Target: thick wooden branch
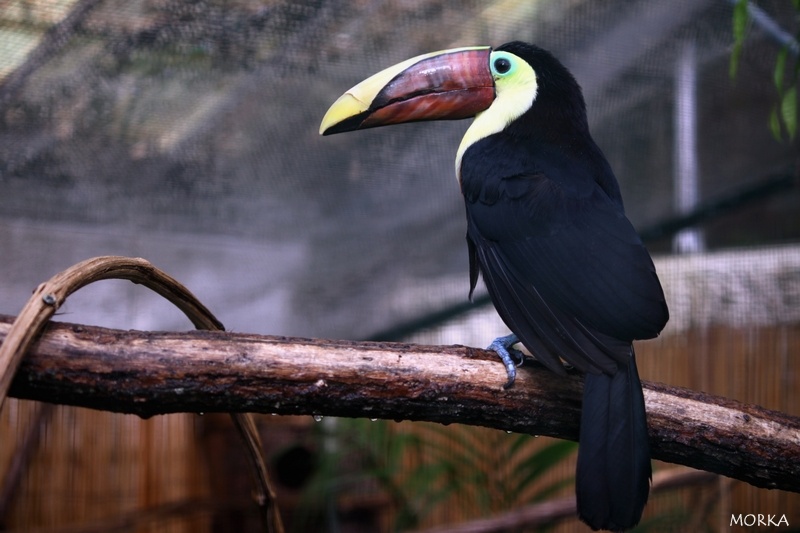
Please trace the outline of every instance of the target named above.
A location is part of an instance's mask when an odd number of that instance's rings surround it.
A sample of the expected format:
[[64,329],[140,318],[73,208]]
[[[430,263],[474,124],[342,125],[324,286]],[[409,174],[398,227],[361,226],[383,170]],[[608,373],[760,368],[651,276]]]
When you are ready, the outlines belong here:
[[[458,346],[423,346],[406,344],[316,340],[214,332],[161,333],[112,330],[81,325],[49,324],[21,365],[10,392],[15,397],[147,416],[175,412],[250,412],[421,420],[478,425],[510,431],[577,439],[582,383],[580,376],[561,378],[534,364],[523,367],[512,390],[502,390],[506,372],[490,351]],[[717,397],[654,383],[644,383],[653,457],[736,478],[757,486],[800,492],[800,418]],[[0,339],[5,339],[12,317],[0,317]]]

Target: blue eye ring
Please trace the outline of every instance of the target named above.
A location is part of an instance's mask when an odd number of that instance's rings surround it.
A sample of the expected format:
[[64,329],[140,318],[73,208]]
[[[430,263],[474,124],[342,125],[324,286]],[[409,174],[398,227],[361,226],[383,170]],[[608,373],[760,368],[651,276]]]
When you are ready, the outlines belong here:
[[516,70],[516,62],[513,55],[505,52],[500,51],[498,52],[493,52],[490,61],[490,68],[493,75],[499,77],[510,75]]

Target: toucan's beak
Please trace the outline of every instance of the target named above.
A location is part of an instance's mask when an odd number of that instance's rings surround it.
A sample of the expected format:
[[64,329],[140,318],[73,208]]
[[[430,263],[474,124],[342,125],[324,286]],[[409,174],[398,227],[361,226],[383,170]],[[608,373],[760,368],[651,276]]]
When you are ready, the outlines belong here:
[[386,125],[417,121],[443,119],[461,119],[471,117],[490,106],[495,97],[494,83],[489,64],[490,47],[471,47],[454,49],[418,56],[379,72],[350,89],[331,106],[323,118],[319,134],[326,135]]

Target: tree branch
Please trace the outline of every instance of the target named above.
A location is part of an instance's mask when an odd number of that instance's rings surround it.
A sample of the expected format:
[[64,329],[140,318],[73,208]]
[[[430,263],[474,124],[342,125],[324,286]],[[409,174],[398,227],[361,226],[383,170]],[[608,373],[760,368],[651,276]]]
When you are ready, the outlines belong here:
[[[221,331],[225,328],[204,305],[183,285],[144,259],[115,256],[104,256],[87,259],[68,268],[38,286],[16,319],[10,322],[0,345],[0,409],[3,404],[12,380],[27,351],[48,324],[51,317],[68,296],[87,285],[105,279],[125,279],[141,284],[162,296],[181,310],[199,330]],[[283,527],[275,496],[266,467],[259,435],[251,414],[236,411],[229,413],[243,441],[256,485],[254,495],[260,511],[263,525],[267,533],[283,533]],[[9,480],[9,486],[13,485],[13,475]]]
[[[541,366],[529,363],[519,374],[515,386],[506,392],[501,386],[506,380],[505,371],[492,352],[460,346],[423,346],[406,344],[318,340],[201,331],[178,333],[123,331],[86,326],[50,323],[23,361],[9,393],[16,397],[147,416],[175,412],[252,412],[420,420],[485,426],[510,431],[577,440],[582,387],[580,375],[557,378]],[[736,478],[757,486],[800,492],[800,418],[681,388],[648,382],[644,384],[653,457]],[[0,339],[4,339],[12,318],[0,316]]]

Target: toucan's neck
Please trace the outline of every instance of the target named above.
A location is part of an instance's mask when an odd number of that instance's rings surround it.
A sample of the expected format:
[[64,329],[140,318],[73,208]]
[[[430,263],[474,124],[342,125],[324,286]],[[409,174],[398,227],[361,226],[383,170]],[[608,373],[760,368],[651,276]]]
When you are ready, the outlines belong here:
[[498,134],[508,139],[513,139],[515,143],[532,147],[547,145],[561,148],[568,151],[575,151],[583,153],[594,152],[597,148],[590,134],[586,121],[585,114],[567,117],[550,114],[535,113],[531,110],[511,123],[498,127],[485,112],[477,116],[464,135],[458,150],[455,163],[456,176],[461,182],[461,166],[464,154],[469,148],[479,141],[493,135]]
[[[522,99],[513,101],[509,98],[498,105],[500,99],[487,109],[477,115],[465,133],[458,150],[455,163],[456,175],[460,182],[462,160],[466,150],[477,142],[493,134],[502,133],[516,139],[533,144],[541,143],[581,149],[587,143],[594,146],[589,130],[584,101],[576,83],[573,89],[562,94],[533,95],[533,101]],[[547,100],[547,105],[543,105],[543,100]]]
[[501,88],[496,85],[495,93],[496,97],[489,107],[476,115],[474,120],[465,133],[456,155],[455,168],[457,178],[460,180],[461,161],[466,150],[477,142],[491,135],[501,132],[525,115],[532,109],[537,98],[538,88],[536,75],[526,63],[527,75],[523,73],[515,77],[513,81],[506,81]]
[[507,125],[506,121],[497,114],[491,113],[491,109],[477,114],[473,121],[465,133],[457,151],[455,163],[455,169],[457,180],[461,181],[461,165],[464,154],[468,148],[482,139],[499,132],[503,130]]

